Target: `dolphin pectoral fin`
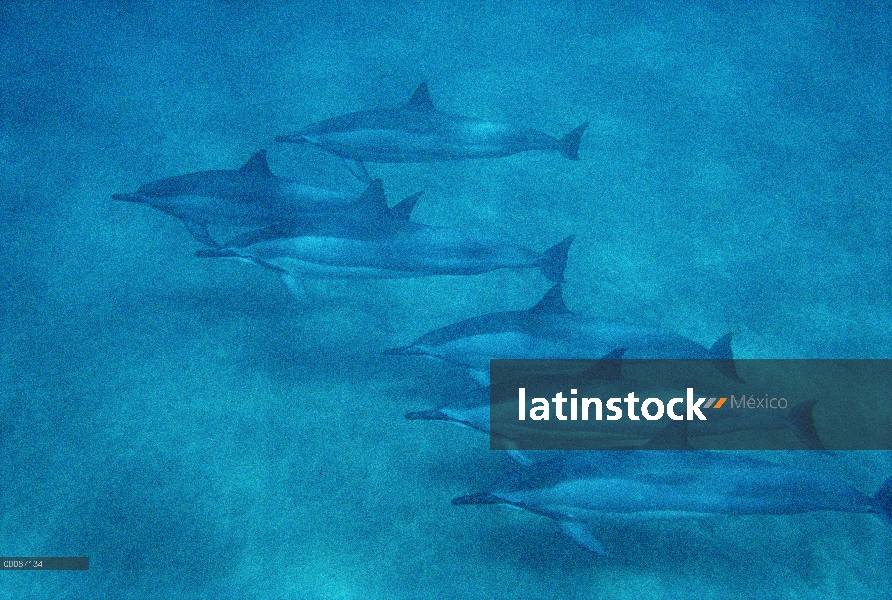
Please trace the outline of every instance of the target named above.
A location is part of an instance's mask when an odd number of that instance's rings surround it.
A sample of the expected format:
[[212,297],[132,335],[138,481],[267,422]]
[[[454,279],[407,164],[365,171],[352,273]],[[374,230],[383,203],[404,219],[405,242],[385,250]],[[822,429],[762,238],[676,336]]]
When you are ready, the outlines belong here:
[[349,171],[362,182],[368,184],[372,184],[374,180],[370,175],[362,161],[343,158],[344,161]]
[[212,248],[221,248],[222,246],[212,238],[205,225],[200,224],[189,221],[185,221],[185,224],[190,234],[198,241]]
[[288,237],[295,231],[296,225],[292,223],[279,223],[271,226],[246,232],[233,237],[224,244],[225,247],[234,248],[242,248],[259,242]]
[[414,411],[405,414],[405,418],[409,420],[434,420],[447,421],[451,418],[438,409],[432,409],[434,410]]
[[307,290],[297,278],[289,274],[282,274],[281,278],[286,287],[291,295],[298,299],[305,299],[309,294]]
[[528,456],[522,449],[520,445],[515,440],[498,435],[492,435],[491,442],[497,444],[491,447],[491,448],[505,451],[511,459],[524,466],[528,466],[533,465],[535,461]]
[[798,404],[792,408],[788,423],[796,435],[809,450],[826,450],[826,447],[820,438],[813,419],[813,409],[818,400],[809,400]]
[[490,386],[489,371],[487,370],[470,369],[466,374],[476,383],[483,386]]
[[564,156],[572,160],[579,160],[578,152],[582,135],[590,123],[585,122],[567,134],[559,140],[559,150]]
[[600,541],[594,535],[585,524],[575,521],[564,520],[560,522],[563,531],[579,544],[590,551],[606,557],[608,553]]
[[546,250],[542,255],[540,269],[547,279],[553,282],[560,283],[564,282],[564,273],[566,266],[569,248],[576,236],[572,235],[566,238],[554,246]]
[[524,466],[529,466],[534,464],[534,461],[530,458],[521,450],[514,449],[510,449],[506,451],[509,456],[514,460],[520,464]]

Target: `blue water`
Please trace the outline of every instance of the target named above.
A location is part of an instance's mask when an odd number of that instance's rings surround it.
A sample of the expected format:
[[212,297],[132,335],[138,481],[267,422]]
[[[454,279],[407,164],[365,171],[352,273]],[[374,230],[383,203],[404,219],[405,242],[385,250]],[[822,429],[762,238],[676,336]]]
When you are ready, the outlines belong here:
[[[511,598],[837,598],[884,599],[892,596],[892,531],[874,515],[816,514],[657,523],[599,532],[614,556],[595,557],[562,535],[553,522],[516,511],[449,505],[450,498],[478,489],[511,465],[471,431],[404,420],[404,412],[430,407],[450,375],[432,366],[380,355],[433,328],[485,312],[526,308],[550,286],[533,270],[397,281],[305,282],[305,296],[292,297],[274,274],[251,265],[194,258],[198,245],[178,221],[147,207],[113,202],[111,196],[161,177],[209,169],[237,169],[254,151],[266,147],[275,174],[357,192],[363,188],[336,160],[316,149],[272,143],[275,136],[332,115],[404,102],[423,80],[440,110],[534,127],[558,136],[589,119],[578,163],[549,152],[456,163],[369,166],[392,200],[425,190],[413,218],[425,223],[486,230],[540,251],[574,232],[564,294],[572,311],[674,330],[707,345],[729,330],[739,357],[891,357],[892,210],[892,10],[880,3],[707,3],[465,2],[4,2],[0,8],[0,244],[3,319],[0,323],[0,555],[90,556],[87,572],[0,572],[1,598],[306,598],[310,599]],[[871,495],[892,471],[892,457],[879,452],[832,456],[790,454],[777,460],[830,471]]]

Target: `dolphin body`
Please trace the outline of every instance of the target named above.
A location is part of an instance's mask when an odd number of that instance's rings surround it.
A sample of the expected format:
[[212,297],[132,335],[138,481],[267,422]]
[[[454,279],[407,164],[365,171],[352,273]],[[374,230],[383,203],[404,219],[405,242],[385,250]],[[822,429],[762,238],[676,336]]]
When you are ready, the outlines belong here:
[[[409,412],[404,416],[409,420],[439,421],[454,424],[490,435],[490,406],[487,392],[486,402],[473,406],[444,406],[437,409]],[[643,445],[611,446],[600,450],[629,450],[636,449],[659,450],[690,450],[695,449],[689,444],[687,431],[690,425],[687,421],[672,422],[664,426],[661,431],[652,432],[652,437]],[[531,465],[534,461],[514,440],[502,439],[502,444],[511,458],[524,465]]]
[[489,363],[491,359],[590,359],[594,357],[605,357],[618,349],[625,349],[623,359],[708,359],[713,361],[718,369],[733,379],[739,380],[734,369],[730,333],[722,337],[709,349],[679,334],[622,323],[599,320],[569,312],[564,303],[559,282],[533,307],[526,310],[491,313],[471,318],[429,332],[407,346],[385,350],[388,355],[423,355],[463,366],[473,378],[483,385],[489,385]]
[[886,479],[874,496],[868,496],[847,483],[829,475],[732,454],[702,451],[608,452],[575,453],[531,466],[514,481],[490,490],[452,499],[455,505],[482,504],[505,504],[556,520],[572,538],[591,551],[607,554],[590,528],[604,521],[632,522],[658,518],[686,518],[716,515],[791,515],[819,511],[877,514],[892,527],[892,477]]
[[243,246],[199,251],[197,255],[203,257],[233,257],[247,260],[280,272],[291,289],[297,277],[369,279],[380,278],[399,278],[441,275],[473,275],[504,268],[539,268],[550,281],[562,281],[569,247],[573,240],[571,236],[542,253],[484,235],[448,228],[428,226],[410,221],[402,216],[386,218],[389,213],[380,180],[375,180],[365,194],[367,202],[379,207],[366,209],[366,213],[381,213],[382,217],[347,226],[340,224],[334,228],[328,224],[305,231],[294,237],[278,237]]
[[327,189],[303,185],[291,180],[275,176],[268,166],[265,149],[254,154],[241,168],[234,170],[212,170],[161,179],[144,185],[134,194],[114,194],[112,199],[149,205],[183,221],[192,235],[206,246],[220,247],[207,230],[208,226],[263,227],[303,227],[308,218],[334,217],[357,201],[357,196]]
[[531,150],[558,151],[571,160],[578,160],[578,150],[581,137],[589,123],[584,123],[560,139],[532,129],[444,113],[437,110],[430,97],[426,83],[422,83],[407,103],[393,108],[357,112],[332,118],[309,125],[296,133],[277,137],[275,141],[311,144],[352,162],[352,171],[361,179],[370,180],[363,163],[427,162],[476,158],[500,157]]

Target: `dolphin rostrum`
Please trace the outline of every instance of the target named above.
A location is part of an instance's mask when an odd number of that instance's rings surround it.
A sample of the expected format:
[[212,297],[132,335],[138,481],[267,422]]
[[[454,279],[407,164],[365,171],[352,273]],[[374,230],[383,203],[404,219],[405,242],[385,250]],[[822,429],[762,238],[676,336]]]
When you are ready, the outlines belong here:
[[277,137],[275,141],[311,144],[352,162],[352,170],[360,179],[370,180],[362,162],[427,162],[473,158],[500,157],[531,150],[555,150],[572,160],[578,160],[578,150],[581,137],[589,123],[584,123],[560,139],[533,129],[450,114],[436,110],[428,92],[427,84],[422,82],[408,102],[397,107],[357,112],[332,118],[309,125],[296,133]]
[[[571,236],[541,253],[487,235],[441,227],[434,227],[391,216],[359,223],[354,226],[323,227],[301,232],[293,237],[280,237],[244,246],[199,251],[197,255],[203,257],[231,257],[240,258],[272,269],[282,274],[291,289],[294,277],[331,278],[399,278],[438,275],[473,275],[504,268],[538,268],[550,281],[562,281],[569,247],[573,240]],[[378,206],[377,211],[384,216],[394,211],[387,208],[380,180],[375,180],[364,195],[367,202]]]
[[892,477],[887,478],[873,496],[865,494],[847,483],[828,474],[785,466],[739,455],[704,451],[669,451],[627,452],[595,451],[568,455],[532,465],[514,481],[487,491],[454,498],[452,504],[506,504],[557,520],[572,538],[591,551],[607,554],[590,528],[606,521],[631,522],[657,518],[686,518],[716,515],[791,515],[819,511],[877,514],[892,527]]

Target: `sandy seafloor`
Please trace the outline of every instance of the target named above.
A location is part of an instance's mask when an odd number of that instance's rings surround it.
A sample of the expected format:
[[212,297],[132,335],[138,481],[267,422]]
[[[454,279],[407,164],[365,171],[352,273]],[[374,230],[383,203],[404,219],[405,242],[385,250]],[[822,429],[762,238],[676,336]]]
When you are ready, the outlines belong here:
[[[574,312],[672,329],[706,345],[731,330],[737,357],[890,357],[892,72],[892,11],[882,3],[765,2],[749,9],[741,3],[594,3],[577,2],[4,2],[0,8],[0,252],[3,276],[0,367],[0,555],[90,556],[89,572],[0,572],[1,598],[602,599],[820,598],[885,599],[892,597],[892,532],[877,516],[833,513],[649,523],[598,532],[612,556],[596,557],[566,538],[554,523],[519,511],[450,505],[450,498],[479,489],[511,464],[468,429],[404,420],[405,412],[433,406],[453,376],[435,365],[380,355],[433,328],[481,313],[529,307],[550,285],[535,271],[502,271],[480,276],[361,282],[305,282],[305,295],[293,298],[273,273],[242,263],[194,258],[199,245],[175,219],[143,206],[112,202],[111,196],[164,176],[240,166],[254,151],[266,147],[275,174],[357,192],[363,188],[334,158],[314,149],[273,143],[274,137],[331,115],[402,103],[423,80],[440,110],[528,125],[558,136],[589,120],[577,163],[553,153],[526,153],[502,159],[415,165],[371,165],[392,201],[424,189],[417,221],[488,231],[540,250],[574,232],[564,295]],[[892,471],[892,458],[884,453],[797,454],[773,458],[831,472],[871,495]]]

